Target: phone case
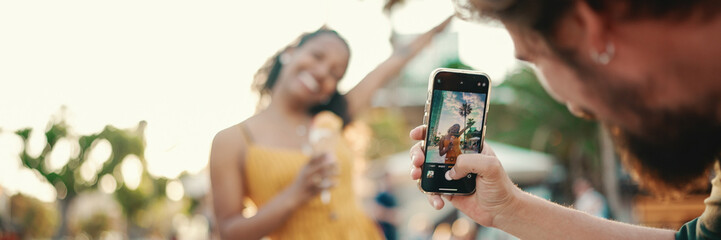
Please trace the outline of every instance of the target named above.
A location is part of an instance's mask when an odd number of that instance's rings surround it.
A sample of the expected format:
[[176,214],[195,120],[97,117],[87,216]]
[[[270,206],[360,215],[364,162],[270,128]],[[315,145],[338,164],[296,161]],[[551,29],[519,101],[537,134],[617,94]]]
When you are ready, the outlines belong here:
[[[483,72],[479,71],[458,69],[442,68],[436,68],[429,76],[428,88],[427,95],[427,99],[424,108],[423,124],[428,130],[428,124],[430,115],[429,110],[430,108],[433,89],[433,82],[437,74],[441,72],[464,73],[476,75],[480,75],[484,76],[488,81],[488,90],[486,99],[486,103],[484,108],[483,123],[483,128],[481,136],[481,144],[485,139],[487,120],[488,109],[490,108],[490,99],[492,87],[492,83],[491,79],[488,75]],[[471,193],[458,193],[436,192],[430,192],[426,191],[422,188],[421,183],[423,176],[417,180],[417,185],[420,191],[426,194],[456,195],[472,195],[475,191],[475,187]],[[421,144],[422,151],[426,152],[425,149],[425,145],[427,136],[427,132],[425,137]],[[424,162],[423,167],[425,164],[425,158]]]

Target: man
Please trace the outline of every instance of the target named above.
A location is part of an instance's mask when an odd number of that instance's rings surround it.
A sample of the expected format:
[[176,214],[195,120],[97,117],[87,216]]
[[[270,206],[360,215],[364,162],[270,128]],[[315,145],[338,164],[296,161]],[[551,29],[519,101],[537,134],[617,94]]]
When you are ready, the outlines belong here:
[[[702,215],[676,231],[636,226],[602,219],[534,197],[517,188],[510,180],[490,147],[484,145],[482,154],[460,154],[454,168],[447,173],[446,179],[459,179],[471,172],[478,174],[476,191],[474,195],[447,197],[448,201],[480,224],[498,228],[523,239],[674,239],[721,239],[721,179],[718,161],[721,150],[721,36],[721,1],[709,0],[674,1],[670,0],[471,0],[460,7],[465,13],[497,20],[504,24],[513,39],[518,59],[528,62],[537,68],[542,84],[559,101],[567,105],[570,111],[581,117],[594,117],[609,128],[624,163],[641,186],[656,193],[673,195],[683,193],[702,181],[708,181],[711,170],[715,168],[711,195],[705,200],[706,210]],[[411,173],[413,179],[419,179],[423,153],[419,143],[410,150],[414,167]],[[431,195],[428,200],[437,210],[445,206],[441,196]],[[411,137],[416,140],[424,138],[425,126],[411,130]]]

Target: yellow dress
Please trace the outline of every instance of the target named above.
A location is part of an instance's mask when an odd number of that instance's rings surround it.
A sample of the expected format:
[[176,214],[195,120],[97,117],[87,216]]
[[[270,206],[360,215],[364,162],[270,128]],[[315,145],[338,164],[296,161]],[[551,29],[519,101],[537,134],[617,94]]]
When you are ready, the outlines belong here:
[[[318,196],[298,208],[281,227],[269,235],[270,239],[382,239],[379,227],[364,213],[355,195],[352,180],[352,157],[351,150],[345,144],[341,143],[336,146],[336,157],[340,170],[337,180],[337,185],[331,189],[331,201],[327,204],[323,204]],[[245,170],[244,174],[247,188],[247,195],[259,209],[265,205],[293,182],[301,168],[309,161],[309,157],[298,150],[273,148],[256,145],[250,139],[245,127],[241,125],[245,138],[248,143],[245,159]]]
[[451,145],[451,149],[445,154],[445,164],[455,164],[458,156],[462,153],[460,146],[460,138],[456,137],[453,141],[446,139],[442,140],[442,143],[440,147],[443,148],[449,145],[450,144]]

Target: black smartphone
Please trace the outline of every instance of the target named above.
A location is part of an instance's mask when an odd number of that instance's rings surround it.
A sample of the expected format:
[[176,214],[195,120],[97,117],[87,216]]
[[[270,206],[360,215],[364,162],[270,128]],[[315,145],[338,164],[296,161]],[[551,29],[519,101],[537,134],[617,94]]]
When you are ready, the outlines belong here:
[[423,149],[425,153],[425,160],[422,166],[422,173],[419,183],[421,190],[426,193],[434,193],[454,195],[469,195],[475,191],[475,174],[470,174],[461,179],[449,181],[445,179],[445,173],[454,166],[459,155],[470,153],[480,153],[485,133],[486,117],[488,110],[488,102],[491,86],[490,78],[486,74],[476,71],[440,68],[432,72],[429,79],[429,89],[424,114],[424,123],[427,127],[426,137],[423,144]]

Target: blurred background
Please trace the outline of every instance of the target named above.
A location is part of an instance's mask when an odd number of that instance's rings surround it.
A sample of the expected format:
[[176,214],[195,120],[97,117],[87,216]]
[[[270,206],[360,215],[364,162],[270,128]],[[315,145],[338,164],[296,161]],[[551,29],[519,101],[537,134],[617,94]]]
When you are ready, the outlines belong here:
[[[68,1],[58,2],[0,1],[0,239],[50,238],[101,239],[149,238],[166,239],[203,239],[216,238],[207,166],[211,141],[215,133],[254,114],[258,96],[250,88],[254,72],[272,55],[301,34],[328,25],[347,39],[351,49],[350,66],[338,89],[345,93],[392,52],[394,48],[433,27],[455,12],[451,1],[419,0],[281,0],[277,1],[225,1],[203,2],[179,1],[124,1],[120,2]],[[436,67],[475,69],[489,73],[495,87],[490,100],[487,137],[512,179],[524,190],[566,206],[572,206],[599,216],[626,222],[676,229],[702,212],[705,192],[695,193],[678,200],[659,200],[638,189],[621,167],[608,136],[597,123],[576,118],[544,92],[531,68],[513,59],[513,45],[506,31],[497,22],[471,23],[457,19],[392,82],[374,98],[374,109],[348,128],[346,134],[357,153],[360,165],[358,193],[367,209],[392,238],[405,239],[514,239],[501,231],[480,227],[450,207],[435,212],[408,175],[408,149],[414,142],[408,139],[408,131],[422,122],[428,75]],[[250,202],[244,215],[253,216],[255,209]]]

